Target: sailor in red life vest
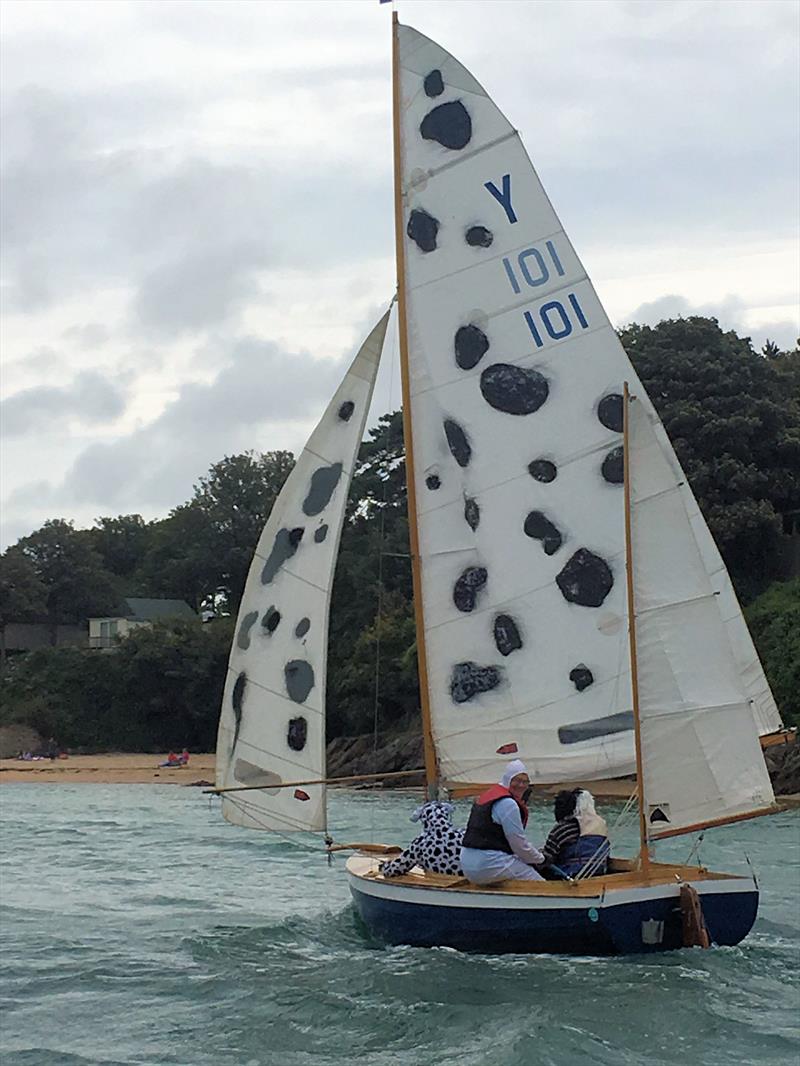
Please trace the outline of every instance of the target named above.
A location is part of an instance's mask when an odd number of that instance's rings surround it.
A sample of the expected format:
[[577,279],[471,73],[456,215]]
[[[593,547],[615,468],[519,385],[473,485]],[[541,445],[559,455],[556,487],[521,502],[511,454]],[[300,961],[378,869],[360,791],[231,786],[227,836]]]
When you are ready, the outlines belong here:
[[461,864],[466,877],[475,884],[488,884],[510,879],[543,880],[542,876],[534,869],[534,864],[541,865],[545,862],[543,854],[528,841],[524,831],[528,818],[527,798],[530,792],[530,781],[525,765],[518,759],[508,763],[499,784],[492,786],[480,796],[473,805],[465,832],[461,854]]

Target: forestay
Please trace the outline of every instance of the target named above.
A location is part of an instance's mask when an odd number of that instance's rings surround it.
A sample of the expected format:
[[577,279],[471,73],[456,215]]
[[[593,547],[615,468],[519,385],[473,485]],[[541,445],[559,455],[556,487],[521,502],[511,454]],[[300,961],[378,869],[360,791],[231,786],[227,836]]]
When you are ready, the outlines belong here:
[[[467,70],[439,46],[409,27],[400,26],[401,164],[409,366],[424,612],[433,734],[445,782],[492,781],[510,753],[520,753],[538,781],[617,776],[635,769],[625,603],[624,512],[622,485],[622,382],[627,379],[646,404],[643,390],[513,128]],[[701,515],[693,518],[697,542],[726,608],[728,639],[737,646],[736,669],[759,703],[767,732],[777,716],[729,582]]]
[[[325,775],[325,694],[329,604],[336,559],[350,482],[370,403],[389,316],[388,310],[364,343],[282,489],[258,543],[240,607],[228,669],[217,746],[217,789],[322,779]],[[300,786],[223,794],[223,814],[228,821],[247,827],[278,830],[320,830],[325,828],[325,785],[309,784]]]
[[710,581],[696,537],[697,505],[690,493],[683,492],[685,478],[654,414],[634,398],[629,409],[632,551],[645,808],[650,836],[772,807],[774,798],[749,701],[727,634],[720,599]]

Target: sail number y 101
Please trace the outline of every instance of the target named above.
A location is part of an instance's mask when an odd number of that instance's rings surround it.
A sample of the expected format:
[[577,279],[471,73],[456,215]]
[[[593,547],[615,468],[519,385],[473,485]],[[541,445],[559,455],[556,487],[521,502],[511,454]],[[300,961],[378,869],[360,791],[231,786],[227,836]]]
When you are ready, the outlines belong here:
[[[564,277],[566,272],[560,259],[553,240],[547,239],[541,247],[531,246],[522,250],[512,257],[504,256],[502,261],[507,279],[515,295],[521,294],[524,286],[535,289],[547,284],[552,277]],[[564,301],[555,299],[543,303],[536,309],[523,311],[526,323],[537,347],[542,348],[545,344],[544,334],[552,340],[559,340],[570,336],[576,328],[587,329],[589,324],[575,293],[567,293]],[[519,221],[511,201],[511,174],[503,175],[500,189],[495,182],[485,182],[484,186],[496,201],[502,206],[509,224],[513,225]]]

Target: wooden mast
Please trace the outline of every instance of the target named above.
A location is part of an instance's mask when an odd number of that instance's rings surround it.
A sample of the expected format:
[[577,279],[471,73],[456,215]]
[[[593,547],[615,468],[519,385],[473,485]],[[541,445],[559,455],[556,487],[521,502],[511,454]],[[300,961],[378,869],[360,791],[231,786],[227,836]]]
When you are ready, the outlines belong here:
[[404,220],[402,194],[401,129],[401,87],[397,13],[393,11],[392,26],[394,190],[396,263],[397,278],[399,348],[400,352],[407,500],[419,679],[427,798],[434,799],[438,793],[438,766],[431,722],[427,661],[422,604],[422,589],[417,518],[416,490],[409,375],[405,272]]
[[649,874],[650,864],[643,769],[639,702],[638,671],[633,574],[631,507],[629,409],[631,400],[627,381],[623,386],[623,464],[627,605],[632,697],[635,732],[635,750],[637,773],[637,786],[639,813],[640,847],[641,868],[645,875]]

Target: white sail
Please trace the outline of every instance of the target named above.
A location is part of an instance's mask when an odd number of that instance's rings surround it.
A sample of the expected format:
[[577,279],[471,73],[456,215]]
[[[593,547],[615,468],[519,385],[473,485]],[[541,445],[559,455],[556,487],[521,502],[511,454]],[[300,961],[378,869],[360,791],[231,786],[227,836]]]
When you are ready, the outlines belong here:
[[[259,541],[242,598],[228,668],[217,743],[216,786],[221,789],[318,780],[325,777],[325,695],[329,604],[335,564],[351,479],[369,407],[389,317],[388,310],[364,343],[282,489]],[[228,821],[252,828],[280,830],[320,830],[325,828],[325,787],[319,783],[299,786],[222,794],[223,815]]]
[[[441,47],[409,27],[399,26],[401,168],[409,367],[425,627],[433,736],[446,782],[492,781],[509,753],[520,753],[539,782],[629,774],[635,767],[624,588],[624,511],[621,478],[622,381],[627,380],[646,404],[643,390],[513,128],[469,72]],[[704,559],[724,590],[728,634],[739,670],[768,722],[775,720],[774,706],[719,556],[699,511],[693,519]]]
[[634,398],[630,404],[630,453],[632,556],[638,660],[643,782],[648,829],[652,838],[704,823],[771,808],[774,798],[749,700],[726,628],[723,601],[711,582],[697,537],[697,505],[685,485],[685,478],[654,414]]

